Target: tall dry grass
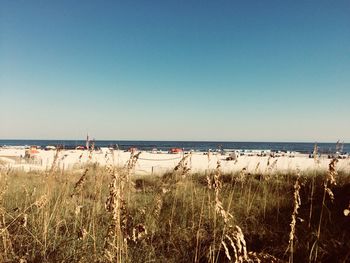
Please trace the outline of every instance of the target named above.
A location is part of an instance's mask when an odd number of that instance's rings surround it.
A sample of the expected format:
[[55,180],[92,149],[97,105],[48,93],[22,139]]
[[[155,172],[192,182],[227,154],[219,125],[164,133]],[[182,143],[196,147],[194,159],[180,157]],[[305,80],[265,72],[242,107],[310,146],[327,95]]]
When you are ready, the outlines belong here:
[[[315,262],[338,262],[346,262],[350,257],[350,243],[347,237],[350,233],[348,212],[350,175],[337,172],[335,159],[330,164],[328,173],[314,172],[300,174],[294,172],[276,173],[276,161],[269,160],[267,172],[250,174],[244,169],[236,174],[222,174],[220,160],[214,170],[209,170],[204,174],[191,173],[191,155],[184,155],[174,170],[159,177],[135,175],[134,170],[140,154],[132,154],[125,167],[115,167],[114,152],[106,156],[106,167],[94,163],[93,151],[86,167],[69,171],[59,170],[56,160],[46,173],[26,173],[0,168],[0,262],[192,262]],[[284,253],[287,246],[289,253]],[[61,157],[58,151],[57,160]]]

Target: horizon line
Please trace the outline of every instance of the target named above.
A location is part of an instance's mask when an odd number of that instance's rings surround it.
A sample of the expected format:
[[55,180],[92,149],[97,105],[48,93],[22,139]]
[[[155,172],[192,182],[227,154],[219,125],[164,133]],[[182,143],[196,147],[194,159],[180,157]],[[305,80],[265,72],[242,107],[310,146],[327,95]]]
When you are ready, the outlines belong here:
[[[147,142],[221,142],[242,143],[311,143],[315,144],[320,143],[335,144],[338,142],[344,144],[349,144],[350,142],[346,142],[341,140],[329,142],[330,141],[298,141],[288,140],[284,141],[280,140],[275,141],[271,141],[261,140],[263,141],[255,140],[250,141],[248,140],[187,140],[189,139],[183,140],[176,139],[174,140],[168,140],[170,139],[165,140],[143,139],[94,139],[94,141],[126,141]],[[86,139],[12,139],[4,139],[0,138],[0,141],[55,141],[86,141]]]

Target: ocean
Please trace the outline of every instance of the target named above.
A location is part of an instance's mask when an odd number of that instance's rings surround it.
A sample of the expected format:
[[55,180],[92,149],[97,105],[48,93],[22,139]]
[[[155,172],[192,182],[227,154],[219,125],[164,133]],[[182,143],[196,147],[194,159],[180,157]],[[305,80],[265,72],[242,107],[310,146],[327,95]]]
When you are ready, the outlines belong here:
[[[166,151],[172,148],[182,148],[187,151],[189,150],[204,151],[221,149],[260,150],[285,151],[294,151],[304,153],[309,153],[313,151],[314,147],[314,142],[307,143],[303,142],[239,142],[195,141],[137,141],[115,140],[95,140],[95,147],[104,147],[113,146],[122,150],[126,150],[131,147],[135,147],[141,150],[151,150],[155,148]],[[73,149],[77,146],[86,144],[84,140],[0,140],[0,146],[14,146],[37,145],[43,147],[50,145],[62,145],[67,149]],[[332,153],[336,151],[336,143],[318,143],[319,151],[321,153]],[[343,153],[350,153],[350,143],[343,144]]]

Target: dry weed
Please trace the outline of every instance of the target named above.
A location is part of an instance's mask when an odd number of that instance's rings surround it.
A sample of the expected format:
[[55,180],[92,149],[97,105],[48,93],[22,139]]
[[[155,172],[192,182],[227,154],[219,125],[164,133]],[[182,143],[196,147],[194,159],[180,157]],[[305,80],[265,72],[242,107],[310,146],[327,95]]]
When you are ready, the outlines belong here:
[[299,194],[301,186],[299,181],[300,179],[300,171],[298,171],[298,175],[294,185],[293,204],[293,211],[292,213],[290,227],[291,227],[289,235],[289,244],[287,250],[288,251],[289,249],[290,254],[289,258],[289,262],[293,263],[294,247],[295,229],[297,221],[298,209],[300,208],[301,202],[300,194]]

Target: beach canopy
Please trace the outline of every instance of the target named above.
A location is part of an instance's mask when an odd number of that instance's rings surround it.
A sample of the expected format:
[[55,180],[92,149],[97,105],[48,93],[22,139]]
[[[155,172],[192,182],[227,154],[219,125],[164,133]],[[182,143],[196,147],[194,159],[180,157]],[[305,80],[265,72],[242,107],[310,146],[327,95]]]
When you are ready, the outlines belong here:
[[78,146],[74,149],[79,150],[84,150],[87,148],[84,146]]
[[181,153],[184,151],[180,148],[171,148],[170,151],[170,153]]
[[25,157],[30,157],[35,155],[39,153],[39,151],[37,149],[33,148],[26,150],[25,153]]

